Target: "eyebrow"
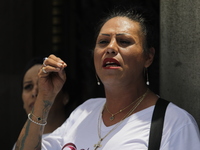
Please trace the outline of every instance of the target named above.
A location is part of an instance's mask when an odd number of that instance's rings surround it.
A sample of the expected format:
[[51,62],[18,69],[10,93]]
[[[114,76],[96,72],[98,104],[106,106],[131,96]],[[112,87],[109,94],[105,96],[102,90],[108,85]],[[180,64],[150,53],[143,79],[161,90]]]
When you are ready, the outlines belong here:
[[32,81],[27,81],[23,82],[23,85],[28,83],[32,83]]
[[[116,34],[116,36],[125,35],[129,34],[127,33],[118,33],[120,34]],[[110,36],[110,34],[106,34],[102,33],[101,35],[108,36]]]

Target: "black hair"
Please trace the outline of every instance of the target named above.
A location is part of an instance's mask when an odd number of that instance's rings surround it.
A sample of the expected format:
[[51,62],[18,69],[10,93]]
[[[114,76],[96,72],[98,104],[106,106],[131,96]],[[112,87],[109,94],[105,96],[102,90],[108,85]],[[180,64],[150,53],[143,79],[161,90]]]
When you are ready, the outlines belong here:
[[159,26],[158,19],[154,10],[143,6],[123,6],[119,5],[114,7],[106,13],[105,13],[103,18],[98,23],[96,30],[95,38],[97,38],[98,35],[103,25],[109,20],[115,17],[126,17],[133,21],[138,22],[140,25],[142,29],[143,34],[145,37],[144,51],[147,52],[148,52],[147,50],[152,47],[154,47],[155,48],[158,43],[158,30]]
[[35,57],[28,61],[24,69],[24,71],[23,75],[25,75],[25,74],[29,69],[35,65],[40,64],[42,65],[43,63],[43,58],[45,57],[40,56],[36,56],[38,57]]

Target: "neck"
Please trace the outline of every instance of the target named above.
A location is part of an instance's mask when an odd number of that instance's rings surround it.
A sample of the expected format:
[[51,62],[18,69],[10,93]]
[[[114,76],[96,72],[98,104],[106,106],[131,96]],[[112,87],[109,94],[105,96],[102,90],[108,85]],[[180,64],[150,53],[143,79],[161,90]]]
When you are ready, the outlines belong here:
[[127,87],[120,86],[118,87],[105,87],[106,100],[107,98],[106,104],[108,108],[111,112],[115,112],[127,106],[132,103],[132,102],[137,100],[137,98],[141,96],[141,95],[145,93],[148,87],[144,85],[144,86],[137,87],[137,88],[129,86]]

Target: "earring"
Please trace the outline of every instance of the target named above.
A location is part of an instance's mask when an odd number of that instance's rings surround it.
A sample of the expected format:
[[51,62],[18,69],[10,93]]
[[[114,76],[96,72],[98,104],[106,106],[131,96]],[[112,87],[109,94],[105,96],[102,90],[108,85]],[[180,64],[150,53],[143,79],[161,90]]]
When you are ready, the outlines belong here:
[[149,69],[145,68],[146,81],[146,85],[147,85],[151,84],[149,83],[148,70]]
[[100,85],[100,82],[98,77],[96,73],[95,75],[97,80],[97,85]]

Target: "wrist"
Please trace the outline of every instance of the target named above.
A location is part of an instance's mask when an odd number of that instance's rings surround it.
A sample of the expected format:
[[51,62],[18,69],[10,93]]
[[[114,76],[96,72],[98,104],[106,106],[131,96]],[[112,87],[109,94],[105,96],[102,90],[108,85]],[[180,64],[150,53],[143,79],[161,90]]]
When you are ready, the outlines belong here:
[[[43,119],[40,117],[35,116],[33,113],[29,113],[28,115],[28,119],[32,122],[38,125],[45,126],[47,123],[46,119]],[[34,118],[34,119],[33,120],[33,118]]]
[[44,120],[43,121],[47,119],[48,115],[49,112],[53,104],[54,103],[50,100],[46,100],[46,98],[42,97],[44,96],[38,95],[33,108],[30,114],[34,114],[29,117],[33,117],[36,121]]

